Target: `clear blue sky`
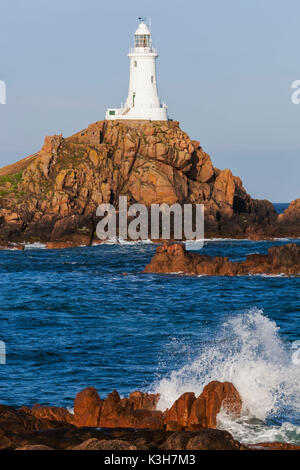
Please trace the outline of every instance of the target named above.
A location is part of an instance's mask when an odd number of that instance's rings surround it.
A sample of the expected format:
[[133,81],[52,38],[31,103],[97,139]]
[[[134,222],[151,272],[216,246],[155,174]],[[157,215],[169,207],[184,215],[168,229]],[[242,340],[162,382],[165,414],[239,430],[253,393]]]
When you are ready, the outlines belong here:
[[0,0],[0,80],[5,80],[7,87],[7,105],[0,105],[0,167],[34,152],[40,148],[45,135],[60,133],[67,136],[104,117],[106,106],[117,107],[127,97],[129,65],[127,51],[132,44],[138,16],[152,17],[153,44],[159,49],[158,70],[158,85],[161,98],[168,103],[170,117],[180,121],[182,127],[191,137],[200,141],[204,149],[211,155],[214,165],[222,169],[228,167],[242,179],[247,190],[253,197],[270,199],[274,202],[284,202],[300,197],[300,106],[291,103],[291,82],[300,78],[299,43],[300,0],[154,0],[106,1],[96,0]]

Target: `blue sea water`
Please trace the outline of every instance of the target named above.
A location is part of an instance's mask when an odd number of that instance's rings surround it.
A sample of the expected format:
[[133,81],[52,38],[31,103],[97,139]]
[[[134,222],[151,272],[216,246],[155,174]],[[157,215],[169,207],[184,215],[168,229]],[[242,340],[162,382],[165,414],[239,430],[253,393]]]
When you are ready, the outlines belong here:
[[[6,343],[6,365],[0,365],[0,403],[14,406],[40,404],[72,407],[75,394],[87,386],[95,386],[103,398],[115,388],[123,396],[137,389],[161,393],[160,408],[165,409],[183,392],[192,391],[199,395],[204,385],[214,379],[232,381],[241,393],[244,405],[242,417],[237,420],[220,413],[218,426],[232,432],[235,437],[246,442],[277,440],[300,443],[300,365],[292,342],[300,339],[300,303],[299,298],[300,276],[255,276],[221,277],[143,274],[143,270],[155,252],[156,245],[148,243],[128,244],[124,243],[60,250],[44,250],[37,245],[27,246],[25,251],[0,251],[0,339]],[[227,256],[233,260],[243,259],[248,253],[266,253],[269,246],[287,244],[288,240],[254,242],[246,240],[206,240],[202,253]]]

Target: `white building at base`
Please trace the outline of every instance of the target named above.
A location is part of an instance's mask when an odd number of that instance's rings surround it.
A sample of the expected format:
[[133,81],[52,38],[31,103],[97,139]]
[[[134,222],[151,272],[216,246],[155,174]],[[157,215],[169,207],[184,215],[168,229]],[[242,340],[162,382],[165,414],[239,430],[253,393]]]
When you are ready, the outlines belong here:
[[118,109],[112,108],[107,109],[106,114],[106,120],[113,120],[120,119],[129,120],[160,120],[164,121],[168,120],[167,107],[165,103],[161,103],[158,95],[156,75],[156,60],[158,56],[156,49],[152,47],[152,42],[151,33],[147,25],[142,21],[139,25],[135,33],[135,47],[130,50],[128,56],[130,60],[130,69],[129,90],[127,99],[125,105]]

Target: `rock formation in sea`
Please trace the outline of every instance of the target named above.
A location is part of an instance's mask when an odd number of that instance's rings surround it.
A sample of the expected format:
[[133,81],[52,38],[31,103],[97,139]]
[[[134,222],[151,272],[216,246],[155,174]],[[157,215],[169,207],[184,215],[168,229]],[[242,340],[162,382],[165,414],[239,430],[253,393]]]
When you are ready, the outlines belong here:
[[163,412],[156,409],[160,396],[137,391],[130,394],[128,398],[121,398],[115,390],[102,400],[94,387],[88,387],[77,394],[74,403],[74,414],[62,407],[34,405],[31,409],[25,406],[17,409],[8,406],[0,405],[0,450],[35,450],[69,449],[76,450],[189,450],[244,450],[252,448],[263,449],[294,449],[298,447],[287,443],[263,443],[252,445],[242,444],[235,440],[229,432],[216,429],[218,412],[222,409],[234,417],[239,417],[242,410],[242,399],[234,385],[228,382],[213,381],[206,385],[199,397],[188,392],[179,397],[169,409]]
[[47,137],[40,151],[0,170],[0,246],[5,246],[9,242],[38,241],[49,242],[49,247],[60,247],[85,244],[89,245],[95,236],[95,228],[98,221],[96,210],[100,203],[112,203],[117,207],[119,195],[127,196],[129,203],[139,202],[148,206],[154,203],[186,203],[205,203],[205,237],[262,238],[282,234],[292,236],[300,236],[300,208],[299,200],[293,203],[285,213],[279,217],[270,202],[253,199],[246,192],[239,177],[234,176],[229,169],[220,170],[214,167],[209,155],[205,152],[198,141],[192,140],[180,128],[178,122],[161,122],[97,121],[84,130],[66,138],[61,135]]
[[219,275],[230,276],[256,274],[300,274],[300,245],[294,243],[290,243],[280,246],[273,246],[269,248],[267,254],[249,254],[244,261],[236,262],[230,261],[228,257],[213,257],[187,251],[183,244],[176,243],[170,244],[164,243],[164,245],[157,248],[154,256],[143,272],[148,273],[179,273],[201,275]]

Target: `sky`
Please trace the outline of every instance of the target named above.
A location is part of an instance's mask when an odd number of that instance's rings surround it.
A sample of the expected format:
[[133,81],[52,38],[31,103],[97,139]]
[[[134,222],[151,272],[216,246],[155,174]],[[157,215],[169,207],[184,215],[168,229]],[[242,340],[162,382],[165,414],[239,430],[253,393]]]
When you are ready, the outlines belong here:
[[100,0],[0,0],[0,79],[6,83],[6,104],[0,104],[0,167],[36,152],[41,148],[45,136],[60,133],[67,136],[86,127],[91,123],[104,118],[106,107],[118,107],[127,98],[129,71],[128,49],[133,46],[133,37],[140,15],[152,19],[153,45],[158,48],[157,79],[160,97],[169,107],[169,117],[180,122],[180,126],[191,138],[199,141],[205,151],[209,153],[215,166],[221,169],[230,168],[235,175],[240,176],[251,197],[285,203],[300,197],[300,106],[292,103],[292,81],[300,79],[299,42],[300,0],[162,0],[113,0],[109,2]]

